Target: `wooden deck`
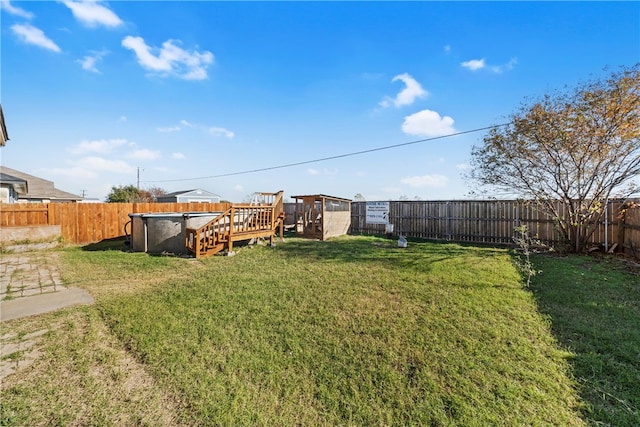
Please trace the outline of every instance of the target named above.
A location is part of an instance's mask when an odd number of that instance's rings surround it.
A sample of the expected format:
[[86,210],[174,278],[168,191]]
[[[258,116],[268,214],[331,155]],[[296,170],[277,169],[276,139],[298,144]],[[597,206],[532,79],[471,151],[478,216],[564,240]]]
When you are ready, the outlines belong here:
[[274,244],[274,239],[277,232],[283,237],[284,219],[285,215],[283,205],[283,191],[276,193],[258,193],[258,201],[247,204],[241,204],[233,205],[227,210],[198,229],[186,228],[186,248],[198,258],[210,256],[226,250],[232,254],[234,242],[268,237],[270,244]]

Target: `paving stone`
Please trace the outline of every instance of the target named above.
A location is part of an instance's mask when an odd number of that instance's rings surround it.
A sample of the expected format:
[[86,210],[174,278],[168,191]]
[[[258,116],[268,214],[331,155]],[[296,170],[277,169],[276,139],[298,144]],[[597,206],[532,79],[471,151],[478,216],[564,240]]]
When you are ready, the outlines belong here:
[[[41,350],[35,347],[36,343],[38,342],[37,338],[46,332],[46,330],[39,330],[24,336],[17,342],[3,342],[0,351],[0,380],[20,369],[24,369],[34,363],[42,354]],[[15,354],[19,352],[23,352],[20,354]],[[13,353],[14,357],[8,357],[12,355]]]
[[7,343],[3,343],[1,348],[0,350],[0,354],[4,357],[12,354],[17,352],[21,350],[21,344],[20,342],[14,343],[15,342],[11,342]]
[[[35,298],[45,294],[55,294],[59,292],[68,290],[64,285],[58,267],[59,254],[52,252],[25,252],[17,254],[3,254],[0,258],[0,269],[3,273],[0,282],[0,302],[5,308],[14,310],[16,306],[15,300]],[[92,300],[87,293],[77,290],[68,294],[68,304],[79,303],[87,303]],[[52,307],[59,308],[67,304],[66,297],[52,295],[51,300]],[[45,310],[46,303],[34,300],[33,305],[38,307],[38,310]],[[5,319],[4,315],[0,312],[0,318]]]
[[45,334],[50,330],[47,329],[40,329],[42,330],[35,331],[31,333],[25,335],[24,338],[26,340],[31,340]]

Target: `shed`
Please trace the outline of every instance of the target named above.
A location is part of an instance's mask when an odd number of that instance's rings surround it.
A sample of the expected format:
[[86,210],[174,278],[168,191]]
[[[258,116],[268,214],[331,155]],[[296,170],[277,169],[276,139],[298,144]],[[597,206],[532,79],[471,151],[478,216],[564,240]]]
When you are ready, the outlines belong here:
[[349,230],[351,219],[351,200],[327,195],[318,194],[318,195],[293,196],[295,200],[296,235],[308,238],[316,238],[322,240],[346,234]]
[[220,203],[220,196],[216,194],[200,189],[191,189],[193,190],[177,191],[157,197],[157,203],[192,203],[196,202],[205,203]]

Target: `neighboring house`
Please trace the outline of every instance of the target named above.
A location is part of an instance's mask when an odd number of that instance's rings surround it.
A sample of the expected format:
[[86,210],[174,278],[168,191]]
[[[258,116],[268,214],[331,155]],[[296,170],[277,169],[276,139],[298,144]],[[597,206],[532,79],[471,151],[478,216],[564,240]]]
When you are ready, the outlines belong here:
[[[24,181],[25,182],[24,193],[17,192],[18,198],[17,202],[41,202],[45,203],[52,202],[77,202],[83,200],[82,196],[77,195],[57,189],[52,181],[47,180],[12,169],[4,166],[0,166],[0,174]],[[3,179],[2,184],[3,189],[6,187]],[[8,189],[9,183],[6,186]]]
[[28,184],[26,180],[10,175],[6,173],[0,172],[0,203],[14,203],[18,202],[20,195],[25,195],[28,191]]
[[2,106],[0,103],[0,146],[5,146],[6,143],[9,139],[5,123],[4,115],[3,114]]
[[195,202],[210,203],[220,203],[220,196],[200,189],[195,189],[193,190],[179,191],[163,195],[157,197],[157,202],[162,203],[191,203]]

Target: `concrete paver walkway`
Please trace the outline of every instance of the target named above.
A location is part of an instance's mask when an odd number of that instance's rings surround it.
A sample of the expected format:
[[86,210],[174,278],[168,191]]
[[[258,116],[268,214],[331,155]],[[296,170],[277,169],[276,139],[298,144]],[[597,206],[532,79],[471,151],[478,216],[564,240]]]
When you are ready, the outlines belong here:
[[93,298],[84,290],[77,288],[68,288],[63,286],[58,265],[59,254],[55,252],[41,252],[37,251],[12,254],[0,254],[0,321],[9,320],[44,313],[77,304],[89,304],[93,302]]
[[54,292],[37,295],[0,302],[0,321],[10,320],[49,312],[74,305],[81,304],[89,304],[93,303],[93,299],[85,290],[78,288],[62,288],[61,290]]
[[[46,313],[77,304],[91,304],[94,300],[87,291],[77,288],[67,288],[62,283],[59,267],[59,252],[37,251],[4,254],[0,254],[0,322]],[[29,366],[40,356],[39,342],[42,335],[46,333],[48,329],[39,329],[23,335],[18,333],[12,328],[0,325],[0,382],[9,375]]]

